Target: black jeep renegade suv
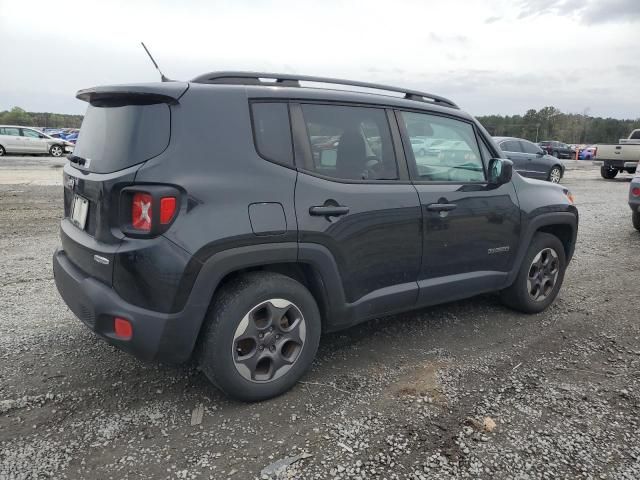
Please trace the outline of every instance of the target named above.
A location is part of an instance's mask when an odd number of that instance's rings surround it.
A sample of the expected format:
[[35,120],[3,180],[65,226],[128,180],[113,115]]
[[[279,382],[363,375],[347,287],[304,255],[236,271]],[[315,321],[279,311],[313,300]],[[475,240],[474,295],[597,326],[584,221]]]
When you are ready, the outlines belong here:
[[[341,329],[372,318],[494,291],[500,292],[505,304],[522,312],[541,312],[555,299],[575,245],[579,218],[570,193],[561,186],[512,175],[512,167],[479,123],[448,100],[438,96],[381,85],[322,78],[239,72],[206,73],[188,83],[175,82],[94,88],[78,92],[78,98],[89,103],[75,150],[64,170],[64,218],[61,223],[61,244],[53,259],[56,287],[72,311],[91,329],[114,345],[141,358],[180,362],[195,356],[209,379],[230,396],[245,400],[263,400],[290,389],[312,363],[322,332]],[[310,88],[305,82],[320,82],[324,88]],[[369,87],[368,93],[355,92],[351,87]]]

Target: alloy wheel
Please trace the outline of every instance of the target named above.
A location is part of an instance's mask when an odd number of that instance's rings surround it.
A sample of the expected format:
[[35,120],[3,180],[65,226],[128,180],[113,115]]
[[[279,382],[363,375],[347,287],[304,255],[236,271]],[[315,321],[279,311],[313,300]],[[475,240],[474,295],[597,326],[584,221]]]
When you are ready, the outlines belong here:
[[63,153],[62,149],[60,146],[54,145],[51,149],[50,153],[55,157],[58,157],[62,155]]
[[529,269],[527,281],[527,287],[530,297],[535,301],[540,302],[545,300],[552,292],[558,279],[560,262],[557,252],[551,248],[545,248],[534,257]]
[[286,299],[271,299],[254,306],[241,320],[235,332],[232,347],[232,353],[234,364],[237,370],[246,380],[262,383],[269,382],[281,377],[290,370],[298,359],[304,346],[306,335],[306,323],[301,311],[296,305]]
[[557,168],[553,168],[550,173],[550,181],[553,183],[559,183],[561,179],[561,173],[559,169]]

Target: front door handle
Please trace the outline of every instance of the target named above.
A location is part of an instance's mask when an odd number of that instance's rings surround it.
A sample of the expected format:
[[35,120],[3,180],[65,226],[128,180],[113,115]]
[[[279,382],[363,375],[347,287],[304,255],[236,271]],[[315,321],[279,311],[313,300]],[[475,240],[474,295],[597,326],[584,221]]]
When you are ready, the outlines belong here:
[[445,203],[435,203],[427,205],[427,210],[432,211],[441,212],[443,211],[447,212],[455,209],[458,206],[455,204]]
[[309,214],[313,216],[340,216],[345,215],[349,213],[349,207],[337,205],[337,206],[330,205],[328,206],[322,205],[324,206],[313,206],[309,208]]

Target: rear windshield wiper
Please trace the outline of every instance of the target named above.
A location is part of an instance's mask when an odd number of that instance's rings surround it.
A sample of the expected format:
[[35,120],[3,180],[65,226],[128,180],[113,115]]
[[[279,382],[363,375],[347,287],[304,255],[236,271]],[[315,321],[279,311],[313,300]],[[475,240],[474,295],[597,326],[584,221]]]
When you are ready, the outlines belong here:
[[68,154],[67,157],[69,161],[76,164],[80,166],[84,166],[88,167],[89,161],[89,160],[72,154]]

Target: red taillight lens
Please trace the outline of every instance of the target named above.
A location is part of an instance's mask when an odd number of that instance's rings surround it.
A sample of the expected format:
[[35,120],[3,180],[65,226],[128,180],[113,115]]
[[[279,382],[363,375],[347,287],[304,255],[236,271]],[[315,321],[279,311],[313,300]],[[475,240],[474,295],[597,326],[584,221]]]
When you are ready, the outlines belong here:
[[176,210],[176,197],[163,197],[160,201],[160,224],[168,224],[172,219]]
[[134,194],[132,202],[132,209],[131,213],[132,217],[132,227],[137,230],[146,231],[150,231],[152,220],[152,196],[146,193],[141,193],[139,192]]
[[640,196],[640,187],[635,187],[631,189],[631,193],[632,195],[637,197]]
[[114,330],[115,334],[119,339],[126,340],[131,340],[133,332],[132,330],[132,326],[129,320],[115,316],[114,321]]

